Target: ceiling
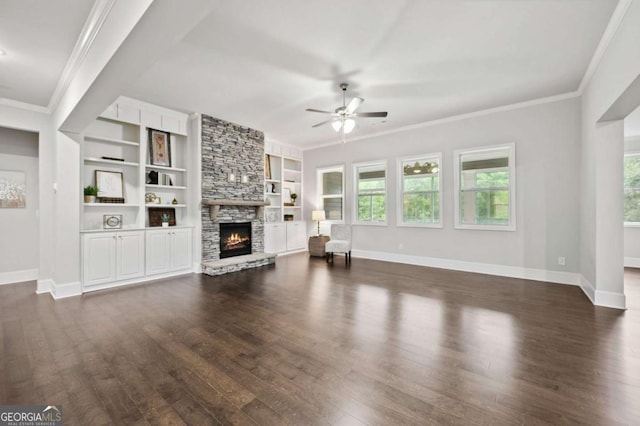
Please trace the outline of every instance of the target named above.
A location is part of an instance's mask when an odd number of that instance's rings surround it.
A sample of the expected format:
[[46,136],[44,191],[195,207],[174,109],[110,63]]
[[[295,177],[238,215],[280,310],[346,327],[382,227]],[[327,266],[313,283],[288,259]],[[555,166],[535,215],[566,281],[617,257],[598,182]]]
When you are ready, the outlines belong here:
[[93,5],[93,1],[83,0],[57,0],[53,1],[31,0],[2,0],[0,7],[0,48],[7,54],[0,57],[0,98],[46,107],[54,91],[85,22]]
[[[460,114],[576,91],[612,14],[617,0],[493,0],[425,1],[353,0],[348,2],[273,0],[265,1],[222,1],[176,44],[166,47],[164,56],[118,89],[120,94],[187,112],[200,112],[264,131],[267,138],[305,148],[339,141],[339,136],[328,126],[311,128],[326,116],[304,111],[308,108],[332,110],[341,104],[340,82],[350,83],[348,98],[358,95],[366,99],[358,111],[389,111],[387,119],[360,119],[352,135],[357,137]],[[10,54],[0,58],[0,97],[46,106],[93,3],[87,0],[3,0],[0,21],[0,47]],[[158,20],[159,29],[171,31],[171,27]],[[142,55],[145,45],[139,41],[137,47]]]

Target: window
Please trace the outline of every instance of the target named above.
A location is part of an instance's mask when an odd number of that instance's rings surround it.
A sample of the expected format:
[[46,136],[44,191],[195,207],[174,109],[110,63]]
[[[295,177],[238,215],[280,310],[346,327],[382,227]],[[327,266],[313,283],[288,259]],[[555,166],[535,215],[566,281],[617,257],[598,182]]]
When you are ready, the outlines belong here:
[[386,224],[386,162],[378,162],[374,163],[368,163],[354,164],[354,185],[356,196],[354,214],[355,212],[355,218],[354,222],[360,224]]
[[456,194],[455,198],[456,218],[456,228],[482,229],[493,230],[515,230],[515,147],[513,143],[508,145],[472,150],[461,150],[455,152],[455,178]]
[[440,217],[442,193],[440,175],[441,153],[415,157],[398,159],[399,184],[398,215],[398,226],[422,226],[441,227],[441,221]]
[[624,219],[625,225],[640,226],[640,153],[626,154],[624,160],[624,203],[623,207],[624,211]]
[[317,176],[319,200],[318,201],[320,208],[325,211],[325,216],[327,221],[341,222],[344,221],[344,166],[338,166],[334,167],[317,169]]

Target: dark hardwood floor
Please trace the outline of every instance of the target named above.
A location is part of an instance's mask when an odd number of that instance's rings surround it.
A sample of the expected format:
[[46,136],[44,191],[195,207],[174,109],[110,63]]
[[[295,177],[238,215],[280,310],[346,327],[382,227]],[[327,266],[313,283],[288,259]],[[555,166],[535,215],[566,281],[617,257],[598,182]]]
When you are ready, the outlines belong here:
[[66,425],[131,424],[397,425],[455,424],[475,425],[554,424],[640,424],[640,272],[627,270],[628,311],[593,307],[577,287],[355,259],[347,269],[341,260],[330,266],[322,259],[301,254],[278,258],[276,266],[216,277],[193,275],[57,301],[34,294],[34,283],[0,286],[0,400],[2,404],[62,404]]

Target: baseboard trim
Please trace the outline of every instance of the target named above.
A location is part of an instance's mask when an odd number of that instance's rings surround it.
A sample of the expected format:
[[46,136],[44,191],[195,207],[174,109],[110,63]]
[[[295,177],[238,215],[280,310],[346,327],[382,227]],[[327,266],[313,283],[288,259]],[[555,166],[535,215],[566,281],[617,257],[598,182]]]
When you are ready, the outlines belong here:
[[640,258],[630,257],[625,257],[624,260],[624,267],[627,267],[640,268]]
[[582,275],[580,275],[580,287],[591,303],[595,305],[595,289],[594,287],[589,280],[588,280]]
[[0,273],[0,285],[12,284],[30,281],[34,281],[38,279],[39,269],[26,269],[28,270],[23,270],[4,272]]
[[83,293],[88,293],[101,290],[105,290],[125,286],[145,283],[151,281],[193,273],[192,269],[184,269],[182,270],[174,271],[170,272],[147,276],[140,277],[122,281],[113,282],[91,286],[86,286],[80,291]]
[[554,283],[579,286],[581,282],[581,275],[577,273],[544,270],[531,268],[517,267],[502,265],[471,262],[448,259],[417,256],[393,253],[358,250],[353,249],[352,252],[353,257],[423,266],[460,271],[478,273],[515,278]]
[[54,279],[40,279],[37,281],[36,294],[44,294],[46,293],[51,294],[51,290],[52,288],[55,284],[53,280]]
[[76,296],[80,296],[82,293],[82,286],[80,281],[61,284],[59,284],[52,280],[50,287],[51,287],[50,292],[52,296],[55,300]]
[[192,268],[192,272],[197,274],[201,274],[202,272],[202,266],[200,262],[194,262]]
[[621,293],[596,290],[595,293],[595,305],[598,306],[626,310],[626,296]]

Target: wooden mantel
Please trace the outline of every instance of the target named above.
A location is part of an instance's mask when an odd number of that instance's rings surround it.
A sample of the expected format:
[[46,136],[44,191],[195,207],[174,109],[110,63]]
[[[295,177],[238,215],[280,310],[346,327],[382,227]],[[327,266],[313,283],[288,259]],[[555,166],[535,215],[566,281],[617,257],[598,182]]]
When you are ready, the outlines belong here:
[[212,221],[216,221],[219,210],[221,206],[235,206],[256,207],[256,217],[262,217],[264,208],[268,203],[261,201],[247,201],[241,200],[219,199],[203,199],[201,204],[209,206],[210,212],[210,217]]

